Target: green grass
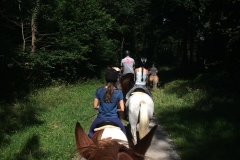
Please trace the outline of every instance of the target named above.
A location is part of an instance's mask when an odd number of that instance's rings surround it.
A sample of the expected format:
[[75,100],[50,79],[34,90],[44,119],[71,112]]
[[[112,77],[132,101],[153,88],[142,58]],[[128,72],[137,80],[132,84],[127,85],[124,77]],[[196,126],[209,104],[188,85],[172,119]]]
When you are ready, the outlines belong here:
[[201,75],[191,80],[178,79],[166,83],[159,89],[152,93],[154,94],[155,109],[161,123],[169,134],[170,137],[177,146],[177,151],[183,160],[215,160],[219,159],[226,160],[236,159],[240,150],[239,139],[240,131],[240,125],[239,120],[240,110],[239,106],[240,102],[239,87],[238,83],[240,78],[224,73],[208,74]]
[[1,106],[1,151],[0,155],[1,159],[20,159],[28,160],[33,159],[71,159],[74,153],[76,147],[75,143],[74,130],[76,122],[79,121],[85,130],[88,131],[89,125],[92,121],[96,112],[92,107],[94,91],[102,84],[98,81],[89,81],[87,82],[67,86],[63,85],[55,86],[39,90],[32,94],[22,102],[17,102],[13,105],[9,105],[7,106],[3,104]]
[[[203,74],[191,79],[183,79],[177,78],[176,71],[172,72],[169,68],[160,69],[160,75],[161,87],[153,91],[155,107],[155,112],[161,124],[167,132],[177,147],[177,151],[183,160],[215,160],[219,159],[228,160],[236,159],[240,150],[239,142],[240,128],[239,118],[240,112],[239,106],[240,102],[239,87],[239,76],[224,72],[212,74]],[[76,149],[74,133],[75,124],[78,120],[87,132],[96,112],[92,107],[94,91],[104,83],[96,80],[93,80],[71,85],[58,85],[38,90],[32,93],[22,101],[18,101],[11,105],[3,103],[0,104],[0,141],[1,148],[0,157],[4,160],[29,160],[36,159],[40,160],[51,159],[60,159],[64,160],[69,159],[76,155]]]

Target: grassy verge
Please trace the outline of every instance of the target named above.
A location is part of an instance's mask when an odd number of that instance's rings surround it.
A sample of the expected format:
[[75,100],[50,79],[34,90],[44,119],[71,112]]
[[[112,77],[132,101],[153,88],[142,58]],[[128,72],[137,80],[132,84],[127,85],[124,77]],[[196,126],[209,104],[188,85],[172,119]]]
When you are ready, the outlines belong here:
[[[239,118],[240,112],[239,105],[240,101],[239,88],[239,76],[225,72],[210,74],[203,74],[190,80],[176,78],[172,71],[166,68],[160,71],[160,75],[161,87],[152,92],[154,96],[155,112],[164,128],[177,146],[177,151],[183,160],[195,160],[236,159],[240,150],[239,140],[240,128]],[[103,83],[99,81],[93,80],[68,86],[62,85],[54,86],[36,91],[28,96],[25,100],[9,105],[2,103],[0,105],[0,141],[0,157],[4,160],[29,160],[36,159],[40,160],[51,159],[71,159],[75,154],[75,148],[74,127],[78,120],[87,132],[96,112],[92,107],[93,94],[98,87]]]
[[93,94],[97,88],[102,84],[97,81],[91,81],[68,86],[62,85],[51,87],[37,91],[22,102],[17,102],[13,105],[9,105],[1,104],[1,146],[1,151],[0,155],[1,159],[12,159],[17,160],[24,159],[24,160],[31,159],[64,159],[62,160],[70,159],[76,148],[75,143],[74,130],[76,122],[79,121],[86,131],[88,131],[89,124],[92,122],[93,116],[96,112],[92,107]]
[[236,75],[233,75],[226,72],[221,72],[223,73],[207,74],[200,75],[192,80],[185,80],[181,79],[170,81],[153,93],[154,95],[155,109],[162,125],[169,134],[170,138],[174,141],[177,146],[177,150],[183,160],[213,160],[222,159],[226,160],[235,159],[240,151],[239,139],[240,131],[240,125],[239,120],[240,110],[239,106],[240,102],[239,87],[238,83],[240,78]]

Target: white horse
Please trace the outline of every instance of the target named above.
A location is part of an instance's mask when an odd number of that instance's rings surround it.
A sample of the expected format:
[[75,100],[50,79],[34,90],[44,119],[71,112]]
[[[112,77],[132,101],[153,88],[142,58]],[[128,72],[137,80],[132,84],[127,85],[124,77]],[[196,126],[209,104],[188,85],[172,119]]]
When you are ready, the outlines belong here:
[[127,106],[128,112],[129,122],[131,126],[131,132],[133,137],[133,141],[135,145],[137,142],[137,124],[139,124],[139,130],[138,128],[139,134],[139,138],[142,139],[148,132],[150,119],[153,117],[154,109],[154,104],[152,99],[148,94],[141,92],[133,92],[131,96],[129,98],[126,103],[126,108]]

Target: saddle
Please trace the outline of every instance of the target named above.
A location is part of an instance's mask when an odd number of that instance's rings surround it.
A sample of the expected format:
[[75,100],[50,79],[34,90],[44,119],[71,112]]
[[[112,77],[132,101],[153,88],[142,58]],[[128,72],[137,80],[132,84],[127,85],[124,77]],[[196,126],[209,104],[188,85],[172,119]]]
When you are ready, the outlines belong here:
[[94,128],[94,133],[92,137],[90,138],[95,142],[97,142],[102,139],[118,139],[120,140],[119,143],[123,142],[122,144],[127,146],[128,147],[127,139],[125,134],[121,131],[121,128],[117,126],[117,125],[110,121],[105,121],[97,125],[95,129]]
[[130,94],[133,94],[135,92],[139,92],[148,93],[145,91],[146,90],[141,87],[137,87],[139,88],[134,89],[132,93]]
[[110,128],[115,128],[122,129],[116,126],[108,125],[104,125],[106,126],[99,127],[94,129],[95,132],[103,129]]
[[130,96],[134,94],[134,92],[140,92],[148,94],[151,98],[153,96],[149,94],[151,94],[149,90],[146,88],[144,88],[139,86],[133,90],[130,94]]
[[103,122],[99,124],[98,124],[94,130],[95,132],[106,128],[119,128],[120,129],[117,125],[110,121],[105,121]]

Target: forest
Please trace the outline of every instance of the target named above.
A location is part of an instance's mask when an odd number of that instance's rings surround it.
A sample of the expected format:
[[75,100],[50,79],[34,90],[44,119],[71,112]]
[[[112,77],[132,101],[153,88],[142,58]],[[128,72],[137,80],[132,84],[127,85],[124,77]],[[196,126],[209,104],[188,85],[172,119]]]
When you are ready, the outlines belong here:
[[106,68],[120,63],[125,50],[129,50],[138,67],[140,57],[146,57],[148,69],[154,64],[159,70],[160,87],[154,92],[155,113],[169,136],[177,146],[177,151],[183,160],[235,159],[239,154],[239,141],[240,127],[239,123],[240,77],[240,0],[120,0],[0,0],[0,75],[1,79],[0,88],[0,145],[1,151],[0,156],[4,159],[72,159],[72,153],[76,147],[73,132],[73,126],[80,120],[86,130],[93,119],[88,117],[96,111],[92,109],[92,100],[94,92],[103,82],[103,73]]
[[148,58],[148,67],[153,63],[158,67],[165,66],[176,67],[180,69],[183,77],[197,74],[203,72],[213,72],[226,71],[232,74],[239,74],[238,68],[240,63],[239,59],[240,46],[239,48],[240,12],[240,2],[236,0],[157,0],[124,0],[120,1],[114,0],[54,0],[50,1],[46,0],[2,0],[0,3],[0,29],[1,33],[0,42],[0,73],[2,78],[0,86],[1,90],[1,100],[6,101],[10,101],[23,96],[33,89],[51,84],[52,82],[59,81],[70,83],[86,78],[101,77],[101,71],[107,67],[120,62],[123,55],[124,50],[129,49],[132,56],[138,62],[139,57],[144,56]]

